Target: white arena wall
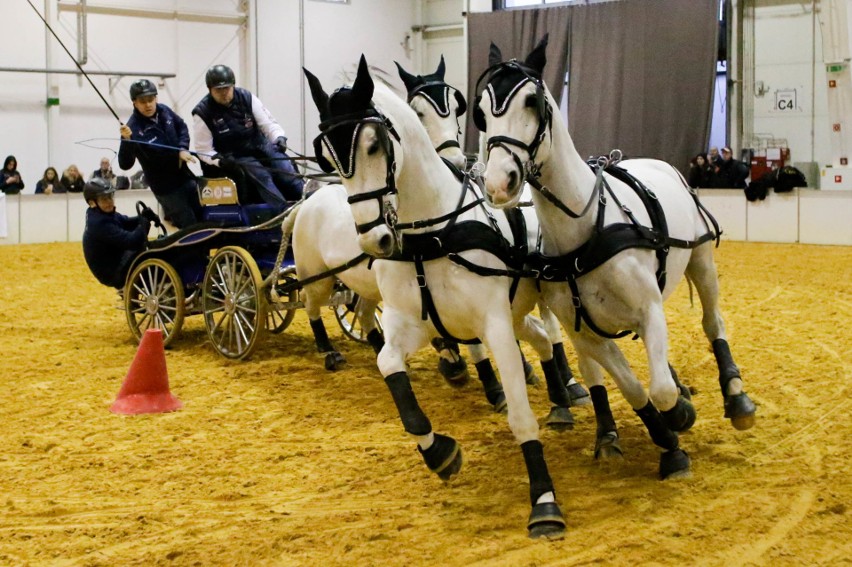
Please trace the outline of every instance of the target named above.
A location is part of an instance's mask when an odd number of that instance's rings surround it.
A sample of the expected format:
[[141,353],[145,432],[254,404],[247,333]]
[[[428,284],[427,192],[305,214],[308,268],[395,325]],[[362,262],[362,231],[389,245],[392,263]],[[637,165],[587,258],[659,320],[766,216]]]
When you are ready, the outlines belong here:
[[[852,245],[852,191],[824,191],[802,188],[788,193],[778,194],[771,192],[764,201],[748,202],[740,189],[708,189],[699,191],[701,201],[716,218],[721,226],[724,240],[764,242],[845,245]],[[34,243],[81,240],[85,217],[85,204],[80,194],[61,194],[57,195],[26,195],[0,196],[0,244]],[[129,215],[135,214],[135,203],[140,200],[156,210],[157,204],[150,190],[127,190],[116,192],[116,204],[119,211]],[[2,221],[4,207],[6,223],[5,238]]]

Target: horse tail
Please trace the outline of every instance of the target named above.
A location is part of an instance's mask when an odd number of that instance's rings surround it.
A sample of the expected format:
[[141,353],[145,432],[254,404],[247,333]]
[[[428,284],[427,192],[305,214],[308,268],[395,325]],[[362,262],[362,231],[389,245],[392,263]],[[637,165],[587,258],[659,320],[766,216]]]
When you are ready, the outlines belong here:
[[278,302],[279,298],[275,289],[275,284],[278,280],[279,272],[287,250],[290,244],[290,240],[293,232],[296,218],[299,210],[304,202],[304,198],[287,210],[281,224],[281,240],[277,257],[273,268],[263,282],[265,286],[270,288],[270,295],[273,300]]

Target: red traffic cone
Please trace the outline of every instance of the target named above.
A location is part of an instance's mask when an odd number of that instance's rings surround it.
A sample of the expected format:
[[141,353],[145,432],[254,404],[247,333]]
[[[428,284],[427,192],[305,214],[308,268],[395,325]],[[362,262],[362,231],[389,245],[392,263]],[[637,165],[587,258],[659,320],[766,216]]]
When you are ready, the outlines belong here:
[[143,336],[135,357],[115,401],[110,408],[113,413],[124,414],[160,413],[178,410],[183,407],[182,402],[170,393],[162,335],[162,331],[158,329],[148,329]]

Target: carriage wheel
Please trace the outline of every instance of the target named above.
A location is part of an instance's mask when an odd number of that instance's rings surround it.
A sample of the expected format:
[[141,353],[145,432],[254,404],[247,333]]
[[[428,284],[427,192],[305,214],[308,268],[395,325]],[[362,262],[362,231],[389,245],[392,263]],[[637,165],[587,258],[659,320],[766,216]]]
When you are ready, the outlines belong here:
[[169,264],[161,259],[149,258],[140,262],[130,274],[124,289],[124,304],[128,324],[134,336],[139,341],[148,329],[161,329],[164,347],[180,333],[185,315],[184,302],[185,298],[183,284],[176,270]]
[[266,319],[266,300],[262,293],[262,278],[256,263],[249,253],[241,247],[229,246],[218,250],[208,266],[203,280],[202,305],[206,329],[214,348],[224,357],[234,359],[244,359],[252,353],[265,327]]
[[[282,310],[278,310],[274,304],[270,301],[268,308],[266,319],[266,329],[273,334],[280,334],[289,326],[296,314],[296,309]],[[296,302],[299,298],[299,293],[298,289],[292,289],[286,297],[286,301],[291,302]],[[284,285],[296,280],[293,277],[286,276],[279,279],[278,285]]]
[[[357,315],[361,300],[360,296],[355,294],[352,302],[339,305],[334,308],[334,313],[339,325],[347,337],[361,343],[368,344],[367,335]],[[379,304],[374,315],[376,326],[379,332],[383,332],[380,316],[382,311],[381,304]]]

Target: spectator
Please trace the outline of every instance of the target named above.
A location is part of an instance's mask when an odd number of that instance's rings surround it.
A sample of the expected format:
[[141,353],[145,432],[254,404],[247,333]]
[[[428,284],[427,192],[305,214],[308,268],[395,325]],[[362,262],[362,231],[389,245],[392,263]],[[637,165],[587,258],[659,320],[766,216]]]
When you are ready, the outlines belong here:
[[86,223],[82,240],[84,256],[90,270],[99,282],[104,285],[122,289],[130,266],[135,257],[145,249],[150,221],[141,216],[128,217],[116,211],[114,200],[115,188],[102,178],[97,177],[86,183],[83,194],[89,208],[86,212]]
[[25,186],[17,169],[17,161],[14,155],[10,155],[5,159],[2,171],[0,174],[0,190],[5,194],[18,194]]
[[97,178],[105,179],[113,186],[115,185],[116,177],[112,170],[109,158],[103,157],[100,162],[100,167],[92,173],[90,180]]
[[67,192],[74,193],[78,193],[83,192],[85,182],[76,165],[72,164],[64,171],[60,181]]
[[52,167],[48,167],[44,172],[42,179],[38,181],[35,191],[36,194],[51,194],[66,193],[66,190],[59,179],[56,169]]
[[721,160],[717,167],[717,187],[724,188],[735,188],[746,189],[746,180],[749,174],[749,167],[744,163],[733,158],[731,148],[725,146],[721,151]]
[[690,166],[688,174],[689,185],[694,188],[708,188],[716,186],[716,175],[715,170],[710,164],[705,153],[698,153],[690,162]]
[[193,108],[195,141],[196,149],[202,161],[202,168],[207,175],[216,175],[216,170],[207,166],[221,167],[228,173],[245,174],[245,180],[259,195],[264,202],[283,208],[287,200],[299,200],[303,191],[303,181],[295,175],[295,169],[290,161],[286,158],[287,138],[284,130],[256,96],[247,90],[235,87],[235,77],[232,69],[224,65],[216,65],[207,70],[205,80],[209,93]]
[[714,146],[709,149],[708,160],[709,164],[714,167],[717,167],[721,161],[721,157],[719,154],[718,148]]
[[[198,222],[202,214],[195,177],[186,164],[197,161],[188,151],[190,140],[188,128],[184,120],[165,105],[157,102],[157,86],[146,78],[134,82],[130,87],[130,95],[134,108],[132,116],[120,127],[121,143],[118,155],[119,166],[124,170],[130,169],[138,159],[145,177],[164,212],[164,217],[178,228],[184,228]],[[168,147],[156,147],[150,143]]]

